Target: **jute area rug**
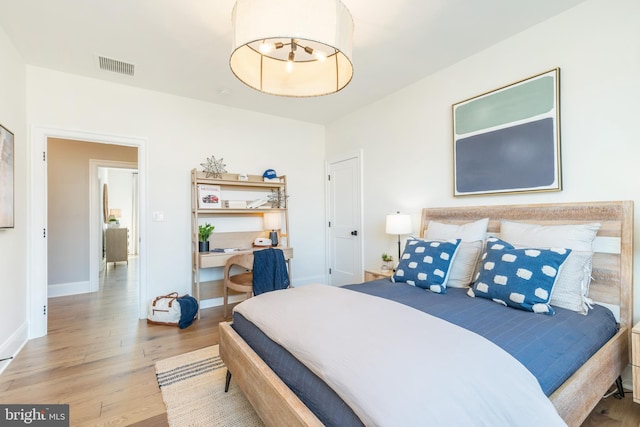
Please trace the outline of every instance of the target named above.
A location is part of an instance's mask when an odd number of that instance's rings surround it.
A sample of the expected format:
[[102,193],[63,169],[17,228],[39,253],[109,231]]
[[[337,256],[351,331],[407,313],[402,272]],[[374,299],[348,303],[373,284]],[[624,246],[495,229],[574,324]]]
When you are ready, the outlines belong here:
[[264,425],[242,392],[232,378],[229,391],[225,394],[224,389],[226,368],[219,356],[219,347],[215,345],[160,361],[155,364],[156,374],[158,382],[167,411],[168,422],[171,427],[208,427],[212,426],[221,427],[251,427]]

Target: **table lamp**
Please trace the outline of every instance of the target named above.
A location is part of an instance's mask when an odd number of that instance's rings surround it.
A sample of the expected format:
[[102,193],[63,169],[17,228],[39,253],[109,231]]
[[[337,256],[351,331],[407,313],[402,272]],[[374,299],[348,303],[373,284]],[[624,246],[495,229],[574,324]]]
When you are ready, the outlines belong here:
[[387,215],[386,220],[386,234],[392,234],[397,235],[398,239],[398,256],[397,261],[400,262],[401,252],[401,245],[400,236],[404,234],[410,234],[412,231],[411,215],[407,214],[402,214],[401,215],[399,211],[395,214]]
[[278,211],[273,213],[265,213],[263,217],[264,225],[264,230],[270,230],[269,239],[270,237],[273,246],[278,246],[278,236],[277,232],[281,227],[281,215]]
[[108,220],[109,224],[114,224],[112,225],[118,226],[119,224],[119,220],[121,217],[121,209],[117,208],[113,208],[109,210],[109,215]]

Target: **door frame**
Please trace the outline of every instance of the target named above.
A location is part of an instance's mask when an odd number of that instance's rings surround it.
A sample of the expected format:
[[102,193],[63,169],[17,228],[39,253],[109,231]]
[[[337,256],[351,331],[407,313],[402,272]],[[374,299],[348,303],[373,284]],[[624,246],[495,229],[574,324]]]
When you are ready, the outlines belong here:
[[351,159],[355,159],[358,166],[359,184],[358,189],[360,210],[358,219],[359,223],[357,228],[359,232],[357,241],[360,247],[360,259],[358,260],[360,265],[360,281],[364,281],[364,249],[363,251],[364,235],[363,227],[364,221],[363,162],[363,152],[361,148],[360,150],[341,154],[330,157],[325,162],[325,177],[328,177],[325,181],[325,227],[326,233],[325,237],[326,245],[326,266],[325,271],[326,283],[332,285],[329,270],[331,267],[331,262],[332,256],[331,251],[332,245],[330,241],[331,235],[331,231],[328,225],[330,216],[332,210],[331,202],[330,185],[328,179],[330,173],[331,165]]
[[46,158],[48,138],[56,138],[106,144],[138,147],[138,168],[139,190],[138,196],[139,214],[139,267],[138,276],[139,318],[146,318],[146,303],[148,290],[147,277],[147,231],[146,216],[147,206],[146,202],[147,150],[148,139],[144,137],[117,135],[97,132],[38,126],[32,126],[29,149],[30,163],[29,178],[29,236],[27,266],[29,337],[31,339],[47,335],[48,315],[47,309],[48,287],[47,272],[48,254],[46,232],[48,223],[47,216],[47,165]]
[[[101,268],[100,261],[102,257],[102,249],[100,245],[101,240],[99,235],[102,222],[98,221],[102,216],[99,208],[100,204],[99,196],[100,192],[98,174],[98,168],[129,169],[138,170],[137,163],[119,161],[95,159],[89,159],[89,166],[90,194],[89,200],[90,204],[89,211],[90,218],[89,223],[90,230],[89,234],[90,266],[89,286],[91,293],[99,290],[99,273]],[[134,219],[139,221],[139,217]]]

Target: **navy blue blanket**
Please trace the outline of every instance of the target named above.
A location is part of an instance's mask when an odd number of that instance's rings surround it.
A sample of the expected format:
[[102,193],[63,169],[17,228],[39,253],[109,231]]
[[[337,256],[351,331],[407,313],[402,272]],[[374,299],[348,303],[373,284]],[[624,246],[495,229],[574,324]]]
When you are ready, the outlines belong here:
[[[531,371],[538,380],[545,394],[549,396],[603,345],[617,333],[617,324],[612,312],[603,306],[595,305],[586,316],[569,310],[554,307],[556,314],[552,316],[538,314],[503,306],[487,299],[467,297],[466,293],[467,289],[448,288],[445,295],[436,294],[402,283],[393,283],[386,279],[356,285],[349,285],[345,288],[393,300],[448,321],[483,336],[504,349]],[[473,349],[470,349],[470,360],[473,356]]]
[[290,283],[285,259],[283,251],[279,249],[267,248],[269,249],[259,250],[254,252],[253,275],[253,291],[255,296],[265,292],[288,288]]
[[178,325],[180,329],[186,328],[192,324],[196,317],[198,312],[198,304],[197,300],[193,297],[189,295],[185,295],[176,299],[180,305],[181,311],[181,316]]

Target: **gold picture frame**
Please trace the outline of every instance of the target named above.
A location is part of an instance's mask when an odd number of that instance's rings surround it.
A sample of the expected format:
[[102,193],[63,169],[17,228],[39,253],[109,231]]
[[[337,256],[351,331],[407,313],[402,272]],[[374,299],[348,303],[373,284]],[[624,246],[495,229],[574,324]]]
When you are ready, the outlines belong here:
[[556,68],[457,103],[452,106],[453,124],[453,196],[497,194],[542,191],[558,191],[562,190],[560,143],[560,108],[559,83],[560,69]]

